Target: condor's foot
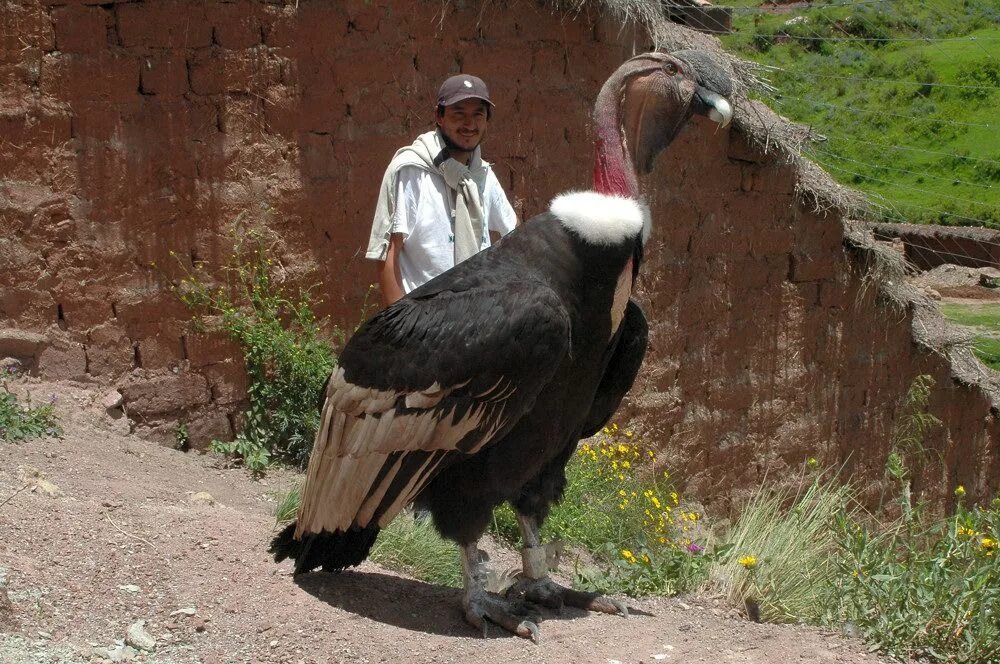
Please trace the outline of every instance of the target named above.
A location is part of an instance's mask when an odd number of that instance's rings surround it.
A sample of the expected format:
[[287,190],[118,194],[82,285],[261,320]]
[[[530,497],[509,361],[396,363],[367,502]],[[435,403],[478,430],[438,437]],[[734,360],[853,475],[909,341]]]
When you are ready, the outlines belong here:
[[466,621],[481,631],[486,638],[489,621],[506,630],[523,638],[529,639],[538,644],[540,635],[534,608],[528,602],[506,599],[498,595],[486,592],[476,592],[466,596],[463,602]]
[[539,637],[535,607],[526,602],[502,597],[485,589],[488,572],[485,562],[485,554],[481,554],[475,543],[460,545],[464,584],[463,605],[466,621],[481,631],[486,637],[488,625],[491,622],[512,633],[538,643]]
[[547,576],[537,578],[522,578],[507,591],[507,599],[536,604],[558,611],[566,606],[628,617],[628,610],[623,602],[595,593],[576,591],[556,583]]

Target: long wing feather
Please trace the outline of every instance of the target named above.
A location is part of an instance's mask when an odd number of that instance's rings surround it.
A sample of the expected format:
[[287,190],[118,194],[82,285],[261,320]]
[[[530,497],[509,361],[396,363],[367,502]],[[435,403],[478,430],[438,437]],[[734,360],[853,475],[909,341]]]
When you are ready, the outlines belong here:
[[501,284],[475,285],[459,292],[440,287],[434,293],[404,299],[379,314],[357,332],[341,355],[341,364],[330,378],[319,430],[311,457],[295,535],[342,531],[375,523],[382,527],[411,502],[443,466],[460,455],[472,455],[502,435],[528,410],[569,351],[569,318],[558,297],[547,287],[535,281],[509,281]]

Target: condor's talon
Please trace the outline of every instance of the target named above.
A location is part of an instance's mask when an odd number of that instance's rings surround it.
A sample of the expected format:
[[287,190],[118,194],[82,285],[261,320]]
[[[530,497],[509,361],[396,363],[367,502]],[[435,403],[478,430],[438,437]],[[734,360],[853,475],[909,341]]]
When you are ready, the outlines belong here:
[[523,599],[528,602],[561,611],[563,606],[567,606],[615,615],[619,615],[626,618],[630,615],[625,604],[618,600],[595,593],[583,592],[564,587],[546,576],[541,578],[531,579],[523,579],[513,586],[508,592],[508,597],[514,596]]
[[540,640],[540,631],[537,625],[533,622],[525,620],[518,625],[516,633],[523,638],[527,638],[537,645]]

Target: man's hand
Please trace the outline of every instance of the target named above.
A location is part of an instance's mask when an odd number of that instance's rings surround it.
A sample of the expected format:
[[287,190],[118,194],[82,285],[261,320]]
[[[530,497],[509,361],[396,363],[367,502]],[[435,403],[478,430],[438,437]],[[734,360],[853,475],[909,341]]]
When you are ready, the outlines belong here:
[[383,307],[387,307],[404,296],[398,261],[399,254],[402,247],[404,237],[400,234],[392,234],[386,256],[379,269],[378,277]]

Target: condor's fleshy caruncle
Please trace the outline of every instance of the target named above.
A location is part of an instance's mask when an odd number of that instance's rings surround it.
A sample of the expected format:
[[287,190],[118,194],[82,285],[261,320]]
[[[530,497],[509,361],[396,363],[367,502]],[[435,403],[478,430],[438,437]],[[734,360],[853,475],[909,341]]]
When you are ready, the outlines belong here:
[[[372,318],[349,340],[329,381],[297,520],[271,543],[276,560],[293,557],[296,573],[340,570],[364,561],[379,532],[411,502],[431,512],[436,529],[459,544],[464,573],[463,607],[467,621],[483,629],[487,620],[526,638],[539,639],[532,604],[554,607],[568,605],[627,616],[624,605],[608,598],[563,588],[549,579],[538,529],[567,484],[563,469],[580,439],[595,434],[611,417],[634,380],[647,346],[647,325],[643,313],[630,296],[650,230],[649,210],[639,201],[636,168],[649,173],[655,160],[693,113],[706,114],[724,127],[731,117],[729,76],[706,55],[695,51],[649,53],[629,59],[604,84],[595,105],[596,154],[593,191],[567,193],[554,198],[548,211],[531,219],[490,247],[422,286]],[[522,580],[505,597],[486,591],[486,567],[476,546],[496,506],[506,501],[515,508],[524,540]]]

